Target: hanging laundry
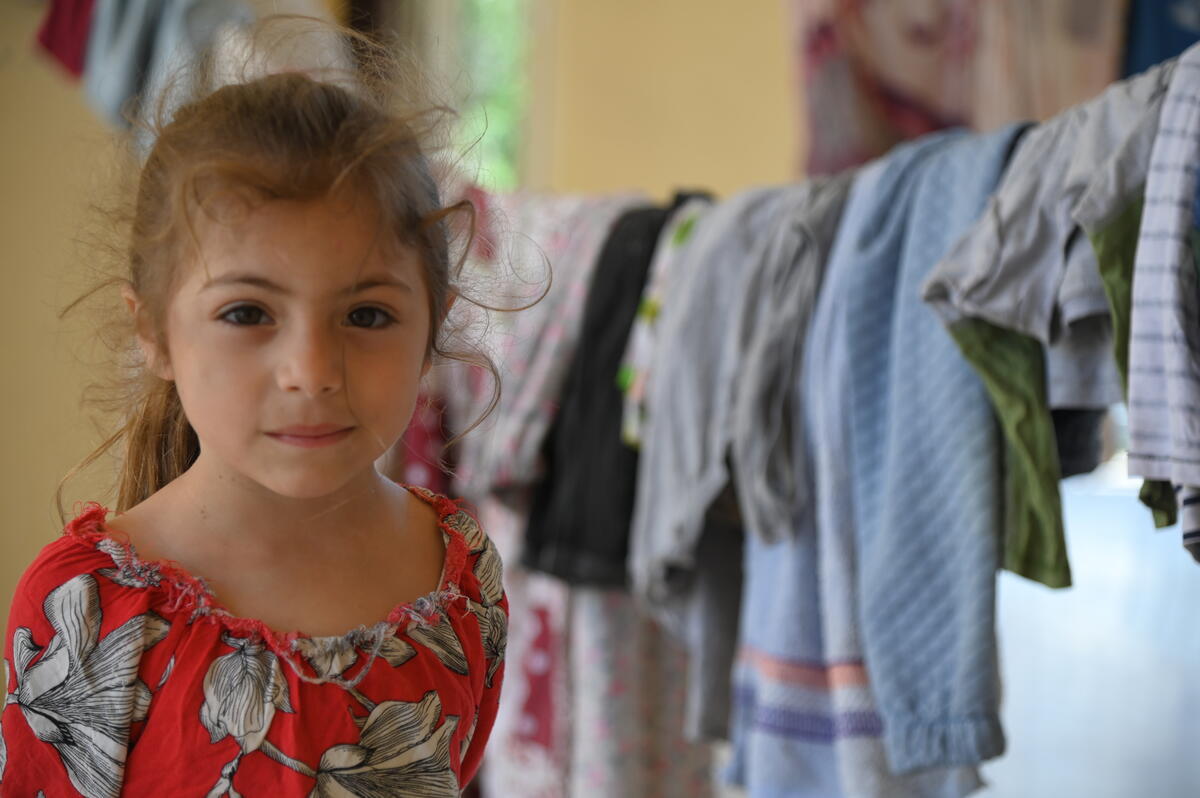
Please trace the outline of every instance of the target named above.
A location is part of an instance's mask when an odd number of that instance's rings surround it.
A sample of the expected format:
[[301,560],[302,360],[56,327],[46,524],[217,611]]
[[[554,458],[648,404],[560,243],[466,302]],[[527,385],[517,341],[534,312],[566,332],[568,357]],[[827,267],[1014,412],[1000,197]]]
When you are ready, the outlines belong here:
[[[466,303],[454,303],[451,323],[474,339],[501,371],[501,384],[515,391],[510,378],[514,369],[521,369],[542,327],[546,326],[550,309],[558,299],[548,295],[539,303],[542,292],[558,291],[580,265],[594,251],[573,252],[575,219],[583,219],[590,202],[582,196],[502,194],[488,197],[478,245],[474,247],[466,271],[469,280],[478,282],[490,297],[497,297],[498,308],[527,308],[516,312],[487,313]],[[480,426],[456,445],[455,492],[478,500],[488,495],[494,480],[491,472],[497,459],[495,433],[501,427],[500,406]],[[494,379],[483,369],[454,368],[440,375],[454,434],[459,434],[481,417],[493,401]],[[527,333],[520,336],[517,331],[518,321]],[[592,235],[588,242],[597,246]]]
[[729,415],[742,345],[731,333],[738,327],[737,314],[747,301],[744,291],[758,244],[776,224],[790,193],[803,195],[808,189],[761,188],[748,191],[716,204],[689,241],[689,264],[679,266],[678,278],[673,281],[672,301],[662,307],[659,344],[650,372],[648,414],[644,436],[631,543],[630,567],[635,591],[657,607],[679,598],[676,591],[686,583],[706,512],[728,482]]
[[[1132,291],[1135,255],[1144,205],[1142,184],[1138,184],[1135,196],[1128,197],[1129,203],[1114,213],[1102,209],[1094,211],[1081,210],[1077,217],[1081,227],[1087,231],[1097,256],[1098,266],[1110,302],[1114,335],[1114,355],[1122,381],[1128,394],[1130,320],[1133,300]],[[1170,481],[1145,480],[1139,495],[1139,500],[1151,510],[1157,527],[1166,527],[1177,523],[1180,502]],[[1143,179],[1149,153],[1139,161]]]
[[[496,204],[519,208],[513,215],[501,207],[497,218],[509,217],[515,235],[497,250],[495,275],[503,282],[495,288],[513,298],[517,307],[535,300],[548,284],[548,291],[536,304],[515,314],[494,314],[484,344],[504,367],[500,382],[505,388],[493,415],[486,423],[487,434],[478,436],[479,447],[462,449],[458,479],[463,494],[473,497],[527,489],[544,475],[541,453],[547,431],[557,414],[558,401],[579,340],[588,290],[600,250],[614,223],[624,212],[645,202],[643,198],[633,194],[586,200],[582,198],[521,197],[498,198]],[[490,391],[479,409],[486,407]]]
[[555,575],[574,585],[568,597],[568,679],[571,702],[568,796],[670,796],[703,798],[711,794],[711,752],[706,745],[684,740],[685,680],[689,665],[684,648],[622,590],[603,589],[626,584],[629,531],[639,455],[621,442],[622,396],[616,377],[656,244],[673,208],[640,207],[626,211],[612,227],[592,274],[578,345],[563,387],[558,413],[545,439],[543,477],[536,488],[524,546],[525,566]]
[[741,315],[752,311],[760,298],[746,295],[747,282],[784,218],[810,196],[810,186],[753,189],[715,205],[689,241],[689,263],[680,265],[670,301],[662,310],[659,347],[649,373],[647,418],[641,450],[634,515],[630,535],[630,572],[634,593],[686,642],[690,663],[687,732],[694,737],[722,738],[727,734],[731,667],[736,633],[741,571],[729,565],[741,559],[740,524],[724,513],[721,521],[709,514],[721,493],[729,488],[730,473],[726,464],[731,438],[731,414],[744,342],[737,338]]
[[1200,564],[1200,489],[1192,486],[1182,486],[1177,489],[1177,498],[1180,509],[1180,515],[1183,532],[1183,544],[1195,560]]
[[951,133],[925,137],[866,167],[854,184],[829,264],[805,354],[802,410],[810,441],[815,498],[808,525],[795,540],[771,545],[749,535],[741,648],[736,672],[735,759],[731,774],[753,796],[963,796],[981,786],[974,766],[1004,750],[999,723],[993,600],[1001,512],[998,438],[985,391],[915,292],[933,263],[974,220],[996,182],[1017,130],[1011,128],[984,138]]
[[[1128,396],[1129,374],[1129,337],[1135,252],[1142,215],[1146,182],[1149,172],[1153,145],[1159,129],[1162,105],[1165,97],[1165,89],[1152,98],[1147,111],[1104,167],[1097,172],[1072,211],[1072,217],[1090,241],[1109,303],[1114,357],[1123,388],[1123,396]],[[1139,498],[1153,511],[1156,525],[1162,527],[1174,524],[1177,517],[1176,496],[1169,482],[1146,480]],[[1173,71],[1174,64],[1168,61],[1162,68]],[[1173,72],[1166,72],[1163,79],[1169,81]]]
[[[922,292],[941,316],[965,355],[985,380],[1009,442],[1004,568],[1055,588],[1070,585],[1058,484],[1061,474],[1051,408],[1104,408],[1120,399],[1120,384],[1109,352],[1111,336],[1108,301],[1089,241],[1078,233],[1072,211],[1098,172],[1111,162],[1121,143],[1146,118],[1157,114],[1156,98],[1161,98],[1172,67],[1168,65],[1112,87],[1099,97],[1031,130],[1022,139],[1000,186],[981,219],[935,268]],[[1068,349],[1067,357],[1049,358],[1046,353],[1059,346]],[[1054,365],[1070,365],[1058,372]]]
[[641,298],[618,374],[618,381],[625,395],[622,418],[622,440],[634,449],[641,445],[646,416],[646,387],[660,332],[659,323],[664,303],[672,302],[673,281],[677,265],[688,262],[688,247],[696,228],[713,203],[707,199],[693,198],[675,212],[668,222],[655,248],[645,289]]
[[543,445],[544,475],[536,487],[523,556],[525,566],[558,576],[571,584],[619,587],[627,582],[628,531],[633,510],[638,454],[622,443],[620,435],[622,398],[616,377],[658,237],[672,209],[649,207],[629,210],[616,221],[594,267],[578,344],[561,392],[558,412]]
[[[865,674],[860,653],[850,659],[827,662],[821,626],[821,591],[824,585],[818,568],[816,534],[810,518],[825,499],[818,494],[816,502],[804,505],[805,524],[797,535],[771,545],[759,535],[746,534],[744,591],[739,629],[739,649],[734,679],[734,705],[730,728],[734,754],[726,778],[745,788],[750,797],[829,798],[844,796],[835,749],[844,740],[881,733],[878,715],[860,705],[836,714],[831,691],[848,691],[862,703]],[[832,327],[846,320],[840,287],[854,258],[839,255],[835,247],[828,266],[805,348],[803,371],[808,375],[816,358],[826,353],[837,357],[839,339]],[[841,230],[857,230],[866,204],[874,203],[876,179],[882,164],[873,164],[857,177],[841,217]],[[815,430],[810,430],[811,452],[820,452],[826,443]],[[803,474],[814,480],[818,472],[815,464]],[[848,442],[829,451],[837,455],[848,450]],[[839,231],[839,246],[845,251],[845,239]]]
[[568,631],[570,664],[571,752],[568,796],[583,798],[632,798],[643,795],[658,798],[709,798],[713,793],[711,747],[683,738],[687,680],[680,677],[689,671],[688,656],[678,641],[645,613],[624,590],[584,587],[571,590]]
[[[867,583],[862,574],[857,496],[850,488],[859,477],[850,402],[855,383],[854,359],[865,354],[855,343],[860,325],[870,323],[871,307],[866,318],[857,316],[871,300],[891,300],[890,291],[859,296],[873,274],[897,272],[898,235],[902,235],[915,170],[926,155],[917,145],[896,150],[891,158],[862,170],[827,270],[828,277],[822,293],[823,315],[814,320],[803,383],[805,416],[814,458],[816,513],[809,551],[750,551],[761,562],[778,559],[781,568],[816,568],[805,580],[814,586],[809,606],[786,606],[779,597],[768,597],[765,608],[781,625],[747,641],[752,647],[742,677],[756,686],[749,737],[754,746],[774,746],[824,760],[836,779],[835,795],[857,798],[861,796],[960,796],[977,788],[981,782],[974,768],[933,768],[913,776],[894,775],[884,743],[885,722],[866,654],[860,602]],[[784,710],[809,707],[815,698],[815,727],[827,732],[807,737],[807,747],[793,717],[788,725],[763,723]],[[893,564],[899,578],[906,578],[907,560]],[[754,560],[750,560],[748,582],[759,581]],[[785,781],[783,795],[805,795]],[[800,629],[806,634],[794,642],[786,639]],[[885,212],[889,205],[899,211],[889,219]],[[939,496],[932,485],[925,490],[930,498]],[[780,664],[803,665],[797,669],[781,669]],[[776,794],[752,790],[752,796]],[[874,368],[869,358],[860,367]]]
[[37,43],[53,57],[76,79],[83,75],[89,33],[91,28],[94,0],[51,0],[45,16],[37,34]]
[[1105,448],[1104,424],[1108,417],[1107,410],[1071,409],[1053,409],[1051,414],[1055,438],[1055,447],[1063,478],[1090,473],[1113,454]]
[[128,127],[131,119],[144,110],[139,106],[143,101],[156,99],[176,69],[206,50],[223,27],[246,25],[254,18],[253,11],[246,3],[235,0],[182,0],[165,4],[156,0],[95,0],[92,23],[88,40],[83,83],[88,102],[105,120],[117,127]]
[[[929,138],[904,161],[898,154],[879,191],[884,212],[866,223],[847,303],[848,395],[841,423],[848,424],[854,517],[839,533],[854,546],[859,595],[855,597],[867,667],[883,720],[883,742],[892,771],[901,774],[928,767],[971,766],[1003,752],[1004,740],[999,726],[994,621],[995,574],[1002,521],[999,464],[1000,441],[983,384],[956,352],[937,319],[920,301],[920,285],[955,240],[973,224],[998,183],[1019,126],[983,136],[952,134]],[[888,179],[908,180],[909,186],[888,189]],[[890,246],[893,255],[875,255]]]
[[[562,581],[520,567],[534,486],[545,473],[540,457],[546,432],[556,419],[558,401],[579,340],[588,290],[602,246],[623,213],[646,204],[641,196],[585,197],[512,194],[489,196],[484,227],[485,246],[475,247],[468,273],[489,286],[488,295],[501,297],[500,306],[522,307],[546,295],[530,307],[515,313],[496,313],[485,319],[462,318],[456,322],[481,333],[480,345],[498,360],[504,392],[493,414],[457,448],[456,491],[476,503],[506,565],[504,579],[511,610],[523,621],[511,626],[508,651],[512,657],[505,695],[484,762],[483,779],[486,794],[558,798],[569,795],[576,760],[572,689],[579,664],[571,655],[572,594]],[[479,369],[455,368],[439,376],[454,433],[474,421],[491,401],[493,384]],[[634,637],[613,653],[621,663],[640,662]],[[607,627],[580,630],[580,634],[608,635]],[[610,678],[628,677],[626,673],[612,672]]]
[[1172,483],[1186,502],[1182,505],[1184,543],[1194,555],[1198,553],[1200,513],[1194,498],[1200,484],[1200,300],[1197,275],[1198,227],[1196,223],[1197,165],[1200,161],[1200,45],[1191,46],[1180,58],[1168,89],[1150,159],[1134,267],[1129,352],[1129,474]]
[[491,496],[477,502],[479,522],[485,525],[505,565],[503,579],[511,617],[518,621],[509,625],[504,692],[485,754],[480,779],[484,796],[527,796],[531,798],[567,798],[570,773],[571,751],[571,701],[568,654],[569,590],[561,581],[516,567],[528,511],[510,496],[503,502]]
[[806,446],[803,425],[799,423],[799,380],[806,337],[830,249],[853,177],[849,173],[810,185],[810,193],[773,229],[749,276],[746,289],[749,307],[742,313],[735,335],[743,342],[741,362],[731,414],[731,464],[739,490],[739,502],[746,529],[770,542],[795,536],[809,501]]

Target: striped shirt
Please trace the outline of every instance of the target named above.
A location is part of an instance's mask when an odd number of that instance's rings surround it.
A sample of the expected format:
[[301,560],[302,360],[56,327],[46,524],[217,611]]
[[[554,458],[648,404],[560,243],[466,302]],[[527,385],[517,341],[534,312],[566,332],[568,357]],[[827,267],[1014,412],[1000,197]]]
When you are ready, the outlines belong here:
[[1185,546],[1200,561],[1200,430],[1200,306],[1195,255],[1191,240],[1196,224],[1197,171],[1200,167],[1200,44],[1181,55],[1178,68],[1171,80],[1151,155],[1145,194],[1145,207],[1134,266],[1130,345],[1129,424],[1130,445],[1129,474],[1175,483]]
[[1200,162],[1200,44],[1183,53],[1170,83],[1152,153],[1146,186],[1144,211],[1134,267],[1130,349],[1129,424],[1130,441],[1129,474],[1170,481],[1178,485],[1200,485],[1200,303],[1197,296],[1197,278],[1190,242],[1197,167]]

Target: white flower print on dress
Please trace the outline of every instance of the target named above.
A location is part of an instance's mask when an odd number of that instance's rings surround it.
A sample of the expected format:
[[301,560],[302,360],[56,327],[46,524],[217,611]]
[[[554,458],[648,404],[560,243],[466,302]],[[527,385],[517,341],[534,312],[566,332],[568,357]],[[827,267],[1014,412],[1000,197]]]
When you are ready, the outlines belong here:
[[473,571],[480,586],[481,598],[485,606],[492,606],[499,603],[503,595],[501,559],[494,545],[473,517],[460,510],[447,520],[447,525],[462,534],[471,555],[478,555]]
[[357,661],[358,655],[353,643],[339,638],[330,639],[318,638],[298,638],[292,643],[292,647],[310,666],[319,679],[330,680],[340,676]]
[[464,736],[460,744],[460,761],[464,760],[468,751],[478,725],[479,717],[479,712],[477,708],[472,723],[467,732]]
[[165,669],[157,685],[156,690],[161,690],[168,680],[174,669],[175,663],[175,657],[173,654],[169,660]]
[[199,716],[214,744],[231,735],[241,748],[235,758],[222,769],[220,778],[208,796],[237,795],[231,783],[242,757],[260,749],[271,756],[277,752],[265,739],[277,710],[292,713],[288,687],[278,659],[259,638],[238,638],[224,632],[222,641],[235,650],[214,660],[207,671],[203,685],[205,700]]
[[395,636],[394,630],[381,644],[379,655],[385,659],[392,667],[399,667],[416,655],[416,650],[411,644]]
[[408,632],[408,636],[418,643],[432,651],[447,668],[461,675],[468,675],[467,661],[461,642],[444,612],[439,609],[436,622],[428,624],[417,623]]
[[482,603],[486,606],[493,606],[499,603],[503,597],[502,566],[500,557],[493,543],[488,538],[484,547],[479,553],[473,571],[478,582]]
[[150,611],[130,619],[101,639],[102,614],[97,583],[90,574],[82,574],[57,587],[44,601],[43,610],[56,634],[44,648],[35,643],[30,628],[20,626],[12,637],[17,689],[5,698],[5,704],[17,704],[37,739],[54,746],[74,787],[87,798],[117,798],[121,788],[130,724],[145,719],[151,697],[150,689],[138,679],[138,668],[143,652],[166,637],[170,624]]
[[473,554],[482,551],[488,539],[480,526],[469,513],[460,510],[446,518],[445,524],[462,535],[467,545],[469,552]]
[[475,615],[480,628],[482,646],[488,666],[485,682],[487,688],[492,687],[495,674],[504,659],[507,642],[508,619],[502,608],[495,606],[487,606],[468,600],[468,607]]
[[232,652],[216,659],[210,666],[204,680],[205,701],[201,709],[201,719],[214,744],[227,736],[233,736],[245,754],[259,749],[277,710],[292,712],[287,684],[277,658],[260,639],[234,637],[227,633],[222,635],[222,641],[233,648]]
[[305,659],[319,679],[327,681],[336,681],[359,660],[358,648],[371,652],[378,645],[377,655],[394,667],[398,667],[411,659],[417,653],[412,645],[395,636],[395,626],[383,625],[339,638],[299,638],[292,642],[292,648]]
[[457,716],[449,716],[438,726],[442,708],[437,692],[430,690],[418,703],[387,701],[376,706],[367,718],[357,744],[342,744],[331,747],[323,754],[316,775],[317,783],[309,798],[391,798],[396,795],[411,798],[457,798],[459,791],[458,781],[450,763],[450,742],[459,720]]
[[106,538],[96,542],[96,548],[110,556],[116,568],[99,569],[98,573],[120,585],[133,588],[143,588],[161,585],[162,575],[155,564],[143,562],[137,558],[132,546],[124,546],[112,539]]

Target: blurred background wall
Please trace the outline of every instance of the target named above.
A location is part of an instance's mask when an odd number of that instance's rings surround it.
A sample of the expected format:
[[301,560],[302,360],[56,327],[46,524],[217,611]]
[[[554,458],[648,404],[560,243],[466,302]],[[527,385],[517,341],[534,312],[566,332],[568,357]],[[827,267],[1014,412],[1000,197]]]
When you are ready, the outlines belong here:
[[[43,3],[15,2],[0,4],[0,188],[0,250],[3,254],[4,285],[0,293],[0,369],[3,375],[3,458],[0,473],[0,503],[7,509],[0,530],[0,608],[5,618],[17,578],[34,555],[60,529],[53,497],[59,479],[100,440],[79,410],[81,393],[90,376],[87,367],[77,359],[89,333],[77,323],[60,324],[57,313],[83,288],[81,263],[88,255],[74,244],[85,223],[87,206],[102,178],[111,134],[85,105],[77,86],[56,63],[34,48],[34,35],[44,11]],[[80,483],[74,497],[84,498],[89,486]]]
[[532,6],[536,28],[530,42],[533,88],[529,96],[531,120],[525,157],[528,185],[566,191],[594,192],[637,187],[663,197],[679,185],[707,188],[723,195],[747,186],[786,179],[792,174],[797,142],[784,4],[776,0],[746,0],[736,3],[697,3],[684,0],[589,2],[585,0],[562,0]]

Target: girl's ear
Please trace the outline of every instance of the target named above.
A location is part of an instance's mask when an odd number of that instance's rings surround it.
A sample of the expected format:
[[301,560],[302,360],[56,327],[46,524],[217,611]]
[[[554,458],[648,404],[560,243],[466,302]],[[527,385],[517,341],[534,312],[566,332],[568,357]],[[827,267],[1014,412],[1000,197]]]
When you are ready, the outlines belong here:
[[133,320],[136,340],[149,370],[160,378],[169,381],[174,379],[169,360],[150,326],[150,322],[145,313],[143,303],[130,285],[126,284],[121,287],[121,293]]

